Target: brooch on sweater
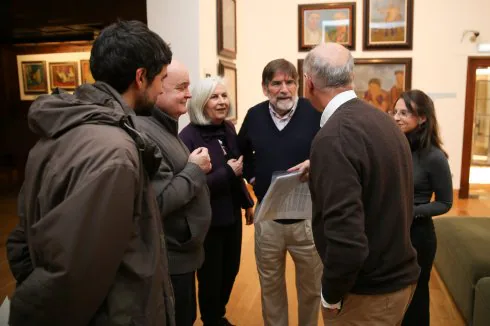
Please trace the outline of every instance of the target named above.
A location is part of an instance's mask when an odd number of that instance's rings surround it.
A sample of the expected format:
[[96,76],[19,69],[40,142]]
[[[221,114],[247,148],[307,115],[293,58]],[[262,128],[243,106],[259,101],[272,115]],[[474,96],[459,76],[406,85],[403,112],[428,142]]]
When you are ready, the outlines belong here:
[[227,152],[222,141],[218,139],[218,141],[222,149],[225,156],[227,155]]

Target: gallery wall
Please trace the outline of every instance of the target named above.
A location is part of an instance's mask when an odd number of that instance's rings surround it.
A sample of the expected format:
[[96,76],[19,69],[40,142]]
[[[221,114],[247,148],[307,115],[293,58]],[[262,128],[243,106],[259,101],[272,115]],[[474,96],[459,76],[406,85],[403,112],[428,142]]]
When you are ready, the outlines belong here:
[[[50,61],[67,61],[87,58],[91,47],[91,42],[70,42],[72,43],[50,44],[30,44],[18,45],[0,44],[0,51],[0,91],[0,154],[2,158],[9,157],[13,162],[14,167],[18,174],[20,183],[23,179],[24,165],[30,148],[34,145],[38,137],[30,131],[27,121],[27,112],[33,100],[22,100],[22,85],[19,79],[19,63],[18,59],[24,60],[39,59]],[[66,57],[64,53],[70,53]]]
[[[202,78],[207,74],[216,75],[218,58],[217,56],[216,15],[216,1],[212,0],[147,0],[148,26],[170,44],[173,54],[173,58],[177,59],[182,62],[188,67],[190,74],[191,84],[200,78]],[[188,125],[189,119],[187,114],[179,118],[179,130]]]
[[[449,161],[453,176],[453,188],[459,188],[461,163],[467,61],[469,56],[478,56],[475,44],[469,42],[468,37],[461,41],[463,30],[476,30],[480,32],[479,40],[490,42],[490,24],[488,24],[488,14],[490,10],[490,0],[471,0],[467,1],[449,0],[415,0],[414,11],[413,49],[409,51],[362,51],[363,33],[363,0],[356,0],[356,49],[353,53],[355,58],[389,58],[412,57],[412,88],[417,88],[425,91],[431,95],[435,102],[444,145],[449,154]],[[237,129],[240,126],[248,108],[265,99],[261,89],[261,75],[263,67],[271,60],[278,58],[284,58],[296,65],[297,60],[305,57],[307,52],[298,52],[298,4],[325,3],[325,1],[246,0],[237,2],[237,44],[238,96],[239,108]],[[328,1],[331,3],[343,1]]]

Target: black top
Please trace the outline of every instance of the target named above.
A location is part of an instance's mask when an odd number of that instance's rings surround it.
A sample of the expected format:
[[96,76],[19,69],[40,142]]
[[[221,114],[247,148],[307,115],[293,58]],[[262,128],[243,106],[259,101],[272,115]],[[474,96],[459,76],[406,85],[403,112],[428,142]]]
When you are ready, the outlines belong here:
[[212,217],[211,226],[222,226],[231,225],[236,222],[240,222],[241,214],[241,208],[248,208],[253,206],[253,202],[242,178],[235,175],[232,169],[227,163],[228,160],[233,158],[238,159],[241,155],[236,142],[236,133],[233,123],[226,121],[219,125],[208,125],[204,126],[192,124],[187,125],[180,133],[180,137],[187,147],[192,151],[200,147],[207,147],[211,159],[212,169],[207,175],[207,182],[211,196]]
[[[419,146],[417,132],[407,135],[412,151],[414,182],[414,215],[416,218],[437,216],[445,213],[451,208],[453,200],[452,178],[447,158],[443,152],[438,148],[433,146],[427,149],[420,149]],[[431,202],[433,194],[435,194],[435,200]]]
[[330,304],[336,303],[348,293],[364,294],[371,295],[395,292],[417,282],[420,269],[416,260],[416,253],[410,241],[410,229],[413,218],[413,181],[411,153],[405,136],[388,115],[359,99],[352,99],[339,107],[318,133],[312,144],[310,163],[310,187],[313,204],[313,228],[315,243],[324,265],[322,284],[323,297]]
[[315,110],[307,99],[299,98],[296,110],[285,128],[280,131],[272,119],[269,108],[269,101],[262,102],[253,107],[248,111],[238,135],[238,144],[244,157],[244,177],[249,180],[255,177],[254,191],[260,203],[265,195],[271,182],[273,171],[285,171],[309,158],[311,143],[319,128],[321,114]]

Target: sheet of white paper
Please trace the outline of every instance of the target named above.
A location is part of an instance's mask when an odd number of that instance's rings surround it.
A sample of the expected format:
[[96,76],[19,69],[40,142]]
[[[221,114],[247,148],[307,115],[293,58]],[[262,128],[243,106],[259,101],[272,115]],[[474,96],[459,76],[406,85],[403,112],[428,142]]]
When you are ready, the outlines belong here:
[[258,211],[255,215],[254,223],[258,223],[265,220],[286,219],[311,219],[312,209],[311,197],[308,184],[300,181],[301,172],[293,172],[289,173],[274,173],[271,184],[261,203]]
[[0,307],[0,326],[4,326],[3,325],[7,326],[8,324],[9,312],[10,302],[8,297],[5,297],[5,298],[1,306]]

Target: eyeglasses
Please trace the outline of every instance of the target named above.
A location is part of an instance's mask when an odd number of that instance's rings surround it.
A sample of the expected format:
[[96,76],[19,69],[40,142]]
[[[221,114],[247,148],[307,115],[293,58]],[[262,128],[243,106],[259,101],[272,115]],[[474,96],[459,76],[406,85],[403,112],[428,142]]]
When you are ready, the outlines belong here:
[[400,118],[407,118],[412,116],[413,115],[410,111],[406,110],[401,110],[399,111],[395,110],[392,110],[388,111],[388,114],[392,116],[392,117],[396,117],[398,114]]

